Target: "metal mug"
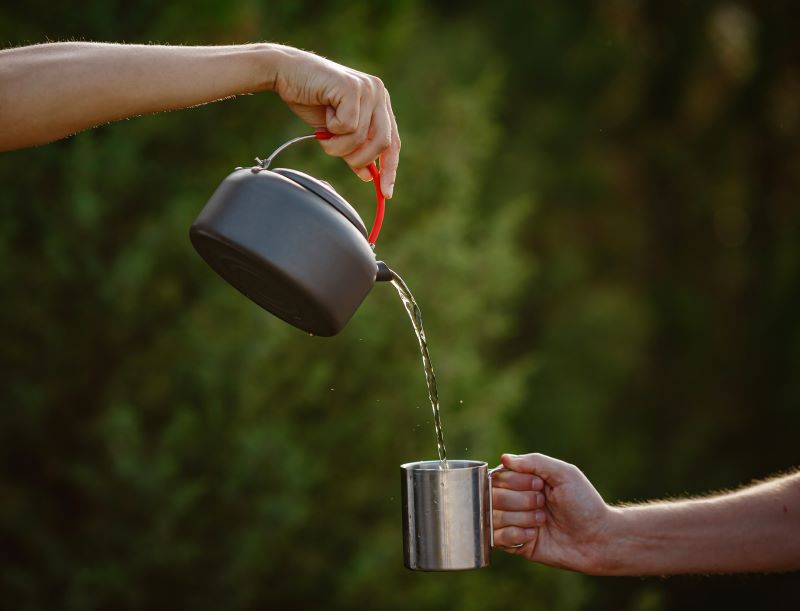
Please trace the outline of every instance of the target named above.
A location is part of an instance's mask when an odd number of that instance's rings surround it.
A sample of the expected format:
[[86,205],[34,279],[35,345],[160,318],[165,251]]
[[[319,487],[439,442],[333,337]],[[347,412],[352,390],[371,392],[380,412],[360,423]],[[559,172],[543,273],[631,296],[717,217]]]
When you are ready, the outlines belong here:
[[491,475],[502,468],[489,469],[486,462],[470,460],[448,460],[448,468],[442,468],[439,460],[408,463],[401,465],[404,561],[407,569],[426,571],[452,571],[482,568],[490,565],[493,542],[491,491]]

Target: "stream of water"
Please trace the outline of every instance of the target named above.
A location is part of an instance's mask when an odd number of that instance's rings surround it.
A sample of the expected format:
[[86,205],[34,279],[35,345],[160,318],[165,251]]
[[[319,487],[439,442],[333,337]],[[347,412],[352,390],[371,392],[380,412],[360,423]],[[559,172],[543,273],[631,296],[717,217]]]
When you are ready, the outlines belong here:
[[439,400],[435,374],[432,367],[420,310],[409,288],[400,276],[393,272],[394,277],[391,283],[397,291],[411,320],[419,344],[430,402],[432,407],[438,455],[442,468],[447,469],[447,460],[441,420]]

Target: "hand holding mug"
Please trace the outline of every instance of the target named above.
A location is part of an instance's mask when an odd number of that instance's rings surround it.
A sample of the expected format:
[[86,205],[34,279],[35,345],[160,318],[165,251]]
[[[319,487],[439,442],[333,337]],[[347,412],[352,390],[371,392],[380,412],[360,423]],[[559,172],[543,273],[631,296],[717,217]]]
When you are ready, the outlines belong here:
[[[574,465],[540,454],[515,455],[503,454],[502,463],[507,470],[496,473],[493,478],[494,540],[496,545],[506,547],[506,552],[545,564],[590,573],[604,542],[604,533],[613,512],[582,472]],[[523,547],[509,548],[521,542]]]

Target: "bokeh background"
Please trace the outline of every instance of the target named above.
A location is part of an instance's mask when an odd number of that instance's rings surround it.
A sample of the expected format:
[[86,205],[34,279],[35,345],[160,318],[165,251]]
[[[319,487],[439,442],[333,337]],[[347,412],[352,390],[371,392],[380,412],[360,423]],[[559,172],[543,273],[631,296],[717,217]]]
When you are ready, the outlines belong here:
[[[5,46],[69,39],[182,44],[225,44],[267,40],[299,46],[382,77],[389,87],[403,140],[400,176],[377,251],[408,281],[422,308],[441,394],[448,455],[496,462],[501,452],[542,451],[580,465],[610,503],[678,496],[737,486],[798,464],[800,421],[800,13],[796,2],[647,2],[318,2],[249,0],[26,2],[0,4],[0,38]],[[390,286],[377,286],[342,334],[332,339],[311,338],[261,311],[218,278],[189,246],[188,227],[224,175],[306,129],[273,94],[257,94],[185,111],[132,119],[46,146],[0,155],[0,608],[17,611],[45,609],[510,609],[800,609],[799,575],[594,579],[496,553],[492,569],[455,574],[413,574],[402,567],[398,464],[435,456],[434,436],[417,346],[403,307]],[[371,221],[374,196],[345,166],[308,142],[285,153],[280,163],[328,179]]]

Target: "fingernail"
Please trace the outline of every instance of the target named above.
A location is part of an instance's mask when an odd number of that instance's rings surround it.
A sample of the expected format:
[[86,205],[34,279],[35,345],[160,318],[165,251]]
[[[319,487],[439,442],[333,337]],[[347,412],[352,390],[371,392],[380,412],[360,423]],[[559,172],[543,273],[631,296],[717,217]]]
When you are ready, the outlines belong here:
[[527,528],[524,530],[524,534],[525,538],[529,540],[534,538],[535,537],[537,533],[537,529],[535,528]]
[[545,514],[544,512],[539,510],[535,512],[535,519],[537,523],[543,523],[545,520]]
[[387,188],[386,198],[391,199],[393,195],[393,191],[394,183],[391,183]]

